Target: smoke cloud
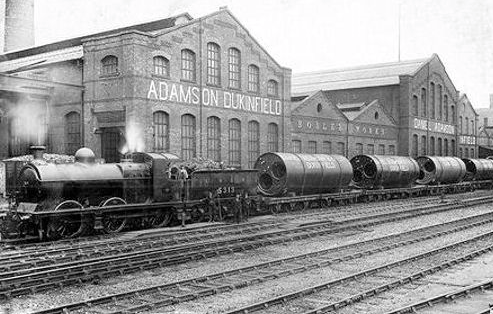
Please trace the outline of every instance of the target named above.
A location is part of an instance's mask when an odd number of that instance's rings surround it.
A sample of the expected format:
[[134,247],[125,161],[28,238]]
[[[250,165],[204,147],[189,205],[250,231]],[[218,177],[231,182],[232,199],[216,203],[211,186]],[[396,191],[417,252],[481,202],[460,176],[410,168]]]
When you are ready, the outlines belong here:
[[23,142],[35,145],[45,145],[46,143],[47,124],[46,119],[46,106],[42,103],[37,103],[26,101],[20,101],[8,114],[11,119],[11,136]]
[[121,154],[125,154],[135,152],[145,152],[145,147],[144,130],[143,126],[139,124],[132,120],[128,120],[126,127],[126,144],[123,146]]

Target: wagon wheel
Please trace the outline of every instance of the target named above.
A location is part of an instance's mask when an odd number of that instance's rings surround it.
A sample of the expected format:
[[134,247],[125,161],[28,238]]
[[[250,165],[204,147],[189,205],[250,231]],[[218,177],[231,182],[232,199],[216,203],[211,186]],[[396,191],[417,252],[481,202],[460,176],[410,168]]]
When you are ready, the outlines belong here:
[[206,213],[205,209],[197,205],[192,207],[191,216],[191,218],[194,223],[201,222],[205,219],[206,215]]
[[172,219],[172,215],[170,211],[166,209],[164,209],[156,212],[147,219],[147,221],[148,225],[152,228],[161,228],[166,226],[170,223]]
[[304,211],[305,207],[305,204],[302,202],[296,202],[294,207],[294,211],[298,211],[300,212]]
[[[102,223],[103,227],[106,233],[117,233],[123,230],[127,223],[127,217],[112,217],[111,214],[105,214],[102,219]],[[113,197],[106,200],[100,204],[100,208],[101,207],[120,205],[125,205],[126,203],[124,200],[118,197]]]
[[281,208],[280,204],[271,204],[273,205],[269,205],[269,208],[272,214],[278,214],[280,212]]
[[[80,213],[72,215],[68,215],[64,217],[56,217],[50,218],[47,228],[47,238],[53,240],[64,238],[71,238],[76,237],[80,235],[84,229]],[[82,209],[83,207],[79,202],[72,200],[66,200],[59,204],[53,209],[56,211],[67,209]]]

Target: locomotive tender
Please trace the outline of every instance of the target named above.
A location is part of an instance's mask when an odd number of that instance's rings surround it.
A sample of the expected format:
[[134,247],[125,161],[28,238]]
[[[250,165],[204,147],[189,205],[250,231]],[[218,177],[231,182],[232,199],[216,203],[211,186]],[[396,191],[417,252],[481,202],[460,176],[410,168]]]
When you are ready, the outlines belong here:
[[[37,159],[24,167],[20,173],[16,204],[0,221],[0,232],[3,237],[20,237],[31,236],[40,239],[55,239],[63,237],[75,237],[93,229],[111,233],[118,232],[131,224],[142,228],[167,226],[173,218],[197,222],[214,217],[222,219],[240,205],[247,211],[269,210],[274,213],[285,210],[301,210],[311,207],[327,207],[332,203],[345,204],[354,202],[454,192],[478,188],[491,188],[493,180],[493,159],[461,159],[454,157],[422,156],[415,160],[410,157],[398,156],[358,155],[350,160],[340,155],[281,153],[275,152],[265,153],[258,158],[253,170],[219,169],[193,171],[187,181],[178,179],[177,173],[181,162],[177,156],[169,153],[133,153],[130,159],[119,163],[105,164],[94,163],[94,154],[89,149],[83,148],[76,153],[75,163],[55,165]],[[238,202],[238,195],[242,195],[242,202]]]

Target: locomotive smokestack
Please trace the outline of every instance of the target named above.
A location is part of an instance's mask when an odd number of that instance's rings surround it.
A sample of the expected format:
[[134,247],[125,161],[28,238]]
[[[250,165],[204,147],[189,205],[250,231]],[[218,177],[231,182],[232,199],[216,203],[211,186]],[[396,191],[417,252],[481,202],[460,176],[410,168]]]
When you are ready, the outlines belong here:
[[30,149],[33,156],[35,160],[43,160],[43,154],[46,149],[46,147],[41,145],[37,145],[39,146],[31,146]]
[[0,0],[0,53],[7,52],[23,48],[34,46],[34,0]]

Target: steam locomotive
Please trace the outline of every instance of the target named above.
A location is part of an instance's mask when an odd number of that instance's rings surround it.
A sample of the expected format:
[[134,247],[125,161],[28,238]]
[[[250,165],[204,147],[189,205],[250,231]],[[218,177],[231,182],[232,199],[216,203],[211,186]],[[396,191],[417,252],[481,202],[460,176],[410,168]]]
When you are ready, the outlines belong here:
[[185,221],[221,220],[229,216],[239,205],[244,212],[303,210],[309,207],[326,207],[333,203],[344,204],[353,202],[454,192],[482,188],[491,188],[493,180],[493,159],[462,159],[455,157],[422,156],[415,159],[403,156],[359,155],[349,160],[341,155],[277,153],[273,152],[260,155],[252,170],[222,169],[193,171],[185,181],[180,175],[180,159],[175,155],[167,153],[132,153],[131,158],[118,163],[96,164],[93,151],[83,147],[75,154],[75,164],[50,164],[37,159],[23,167],[18,178],[19,185],[14,206],[0,218],[0,233],[3,238],[32,237],[39,239],[56,239],[64,237],[76,237],[93,229],[115,234],[130,225],[141,228],[167,226],[173,218]]

